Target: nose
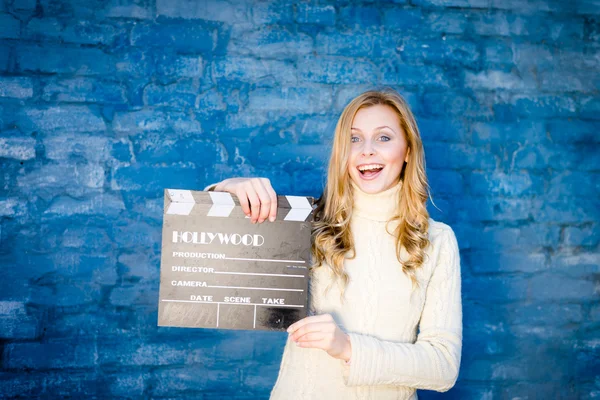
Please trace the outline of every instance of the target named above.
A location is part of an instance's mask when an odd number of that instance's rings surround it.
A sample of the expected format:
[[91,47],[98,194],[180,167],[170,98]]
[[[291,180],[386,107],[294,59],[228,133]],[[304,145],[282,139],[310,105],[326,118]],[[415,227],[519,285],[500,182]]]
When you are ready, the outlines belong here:
[[365,143],[362,150],[362,154],[365,156],[370,156],[375,154],[375,150],[373,146],[370,141],[365,141]]

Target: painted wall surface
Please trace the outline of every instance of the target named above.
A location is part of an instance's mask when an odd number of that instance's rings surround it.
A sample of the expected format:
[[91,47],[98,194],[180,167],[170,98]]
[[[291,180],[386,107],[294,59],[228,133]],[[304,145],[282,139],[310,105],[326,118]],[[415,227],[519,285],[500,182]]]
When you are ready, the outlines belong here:
[[207,184],[232,176],[266,176],[280,194],[319,196],[321,192],[332,135],[339,114],[349,99],[372,87],[395,87],[408,99],[416,115],[424,143],[434,204],[428,206],[432,217],[453,226],[461,248],[464,319],[463,359],[457,386],[443,394],[419,390],[420,399],[591,399],[600,397],[600,257],[599,253],[600,3],[596,0],[431,0],[294,2],[290,1],[142,0],[0,0],[0,398],[63,398],[266,399],[277,375],[286,334],[156,327],[163,188],[201,189]]

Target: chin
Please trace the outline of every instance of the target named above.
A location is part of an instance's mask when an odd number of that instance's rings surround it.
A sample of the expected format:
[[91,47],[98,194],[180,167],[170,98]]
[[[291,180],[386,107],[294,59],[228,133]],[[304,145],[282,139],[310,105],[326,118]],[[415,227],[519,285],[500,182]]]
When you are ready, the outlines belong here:
[[[376,194],[380,192],[384,191],[389,187],[382,181],[367,181],[363,180],[359,177],[353,180],[354,182],[363,192],[370,194]],[[389,185],[390,188],[393,185]]]

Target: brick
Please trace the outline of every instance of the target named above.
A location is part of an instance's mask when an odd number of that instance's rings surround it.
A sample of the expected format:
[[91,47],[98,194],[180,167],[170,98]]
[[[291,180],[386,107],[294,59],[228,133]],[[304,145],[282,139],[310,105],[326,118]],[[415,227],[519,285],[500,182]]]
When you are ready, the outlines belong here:
[[30,373],[26,374],[20,371],[18,372],[0,372],[0,393],[1,393],[8,398],[23,397],[28,397],[30,398],[34,396],[39,395],[42,389],[41,378],[39,374]]
[[[209,379],[219,373],[219,371],[214,371],[203,366],[199,366],[193,371],[189,368],[174,368],[166,370],[157,370],[152,373],[152,380],[153,384],[150,390],[152,396],[167,396],[172,393],[185,391],[187,393],[201,392],[207,390]],[[236,376],[228,376],[224,373],[223,378],[228,379],[228,386],[233,389],[238,385]],[[220,396],[224,395],[221,391]]]
[[242,385],[246,388],[257,390],[267,388],[272,388],[276,382],[279,370],[279,363],[276,365],[257,365],[250,369],[243,375]]
[[303,24],[312,24],[330,26],[334,25],[336,20],[336,11],[334,5],[323,5],[305,4],[301,3],[296,6],[296,22]]
[[146,379],[150,378],[148,373],[134,371],[117,371],[103,376],[101,381],[103,386],[106,386],[110,397],[116,398],[121,397],[130,397],[134,396],[143,397]]
[[450,7],[473,8],[483,8],[485,9],[489,7],[490,0],[412,0],[412,3],[417,6],[432,7]]
[[383,16],[383,25],[390,30],[397,30],[405,32],[410,31],[416,31],[422,29],[423,12],[419,9],[413,9],[393,8],[386,11]]
[[9,67],[9,58],[11,50],[8,46],[0,46],[0,71],[7,71]]
[[43,138],[42,142],[44,146],[46,158],[57,161],[80,160],[85,160],[97,163],[110,159],[111,143],[106,137],[100,136],[94,136],[65,133],[59,136],[48,136]]
[[52,102],[82,102],[86,103],[90,102],[108,104],[123,104],[127,102],[126,95],[126,90],[119,83],[103,81],[90,78],[75,78],[71,79],[57,79],[49,81],[44,87],[42,97],[45,101]]
[[192,56],[169,54],[160,53],[162,54],[157,54],[156,65],[156,70],[159,75],[163,77],[174,77],[197,78],[202,78],[204,74],[204,62],[202,56]]
[[552,120],[547,123],[547,128],[548,132],[551,137],[552,142],[568,144],[575,143],[600,143],[600,137],[596,134],[600,128],[600,122],[593,121],[571,120]]
[[84,106],[79,106],[61,105],[61,106],[45,108],[22,108],[17,115],[17,124],[22,131],[29,132],[35,131],[50,132],[60,131],[67,132],[96,132],[105,130],[106,126],[103,120],[96,112],[89,108]]
[[0,138],[0,157],[21,160],[29,160],[35,158],[35,153],[36,139],[25,137],[7,137],[5,138]]
[[60,40],[65,26],[56,18],[35,18],[35,17],[28,21],[23,30],[23,37],[35,41],[41,41]]
[[[113,288],[108,299],[112,305],[119,306],[148,305],[154,305],[158,296],[158,292],[154,284],[150,285],[138,282],[134,284],[121,287],[117,287]],[[175,361],[169,361],[169,362],[178,363]]]
[[18,199],[14,198],[10,198],[8,199],[4,199],[0,200],[0,216],[5,217],[11,217],[20,216],[24,214],[26,210],[22,203]]
[[150,106],[157,106],[170,107],[178,109],[195,106],[197,89],[194,87],[194,83],[190,81],[179,81],[171,85],[151,84],[147,85],[144,89],[144,104]]
[[566,171],[558,174],[552,174],[550,178],[549,185],[545,191],[548,196],[560,197],[564,193],[566,192],[574,196],[580,196],[585,197],[597,195],[600,191],[600,183],[597,178],[597,174],[593,173],[570,171]]
[[[479,222],[490,221],[524,221],[532,218],[532,212],[535,203],[535,199],[508,199],[491,197],[481,198],[471,198],[463,196],[459,204],[452,205],[453,209],[452,214],[459,221],[475,221]],[[536,220],[536,222],[549,222],[546,220]]]
[[0,77],[0,97],[23,99],[31,98],[33,95],[33,86],[31,78],[19,77]]
[[575,324],[580,323],[583,319],[583,307],[579,304],[562,304],[534,303],[532,304],[526,304],[508,305],[506,308],[506,314],[510,323],[514,325],[533,326],[548,326],[553,327],[558,326],[562,326],[566,324]]
[[94,23],[87,21],[78,21],[74,23],[63,24],[58,20],[54,18],[34,18],[29,21],[24,29],[24,37],[36,41],[59,41],[67,43],[86,44],[111,44],[119,34],[123,34],[120,30],[111,25]]
[[16,60],[19,71],[28,72],[59,73],[74,73],[78,75],[105,75],[115,71],[115,66],[111,56],[98,49],[92,48],[78,48],[54,47],[47,46],[43,47],[16,47]]
[[547,140],[545,126],[542,122],[529,120],[525,120],[518,122],[511,123],[481,122],[477,122],[472,125],[472,140],[474,144],[479,145],[493,144],[500,145],[510,142],[522,142],[526,137],[527,143],[543,143]]
[[[64,191],[73,195],[81,195],[87,192],[91,188],[102,188],[104,184],[104,169],[101,165],[87,164],[76,165],[56,164],[48,164],[17,177],[17,184],[21,191],[28,193],[37,193],[39,195],[46,193],[58,194]],[[94,203],[88,203],[88,207],[92,207]],[[76,204],[64,199],[73,206]]]
[[329,55],[367,57],[373,55],[376,45],[380,42],[380,38],[369,35],[357,35],[353,33],[349,33],[334,31],[336,32],[319,32],[316,37],[315,41],[317,54],[322,55]]
[[476,147],[463,144],[430,143],[426,146],[425,151],[427,163],[428,167],[436,169],[458,169],[465,168],[488,169],[486,170],[494,169],[496,165],[494,154],[483,149]]
[[128,0],[111,0],[105,7],[105,15],[110,18],[119,18],[138,19],[145,20],[154,18],[153,9],[148,6],[148,1]]
[[477,226],[464,228],[466,233],[461,236],[465,240],[460,244],[468,248],[487,250],[496,250],[501,249],[505,251],[512,249],[521,249],[525,248],[536,249],[547,247],[557,246],[560,240],[560,227],[556,225],[546,224],[529,223],[524,225],[520,225],[516,227],[492,226],[481,227]]
[[488,194],[500,196],[513,197],[534,196],[546,193],[545,189],[544,180],[541,176],[532,174],[525,172],[499,173],[501,172],[486,173],[474,172],[469,177],[469,185],[471,194],[476,195],[484,195]]
[[[441,40],[437,39],[432,40],[422,39],[418,40],[406,39],[399,39],[396,45],[396,50],[404,62],[414,64],[422,64],[434,63],[439,65],[445,69],[452,65],[456,65],[472,67],[478,67],[481,56],[476,43],[462,40],[444,38]],[[417,66],[423,68],[423,64]]]
[[24,302],[12,301],[0,301],[0,338],[5,339],[33,339],[37,337],[39,333],[39,318],[35,315],[28,315]]
[[298,72],[300,79],[311,82],[324,83],[340,83],[344,84],[351,83],[367,83],[372,82],[377,75],[377,69],[372,63],[368,62],[335,58],[322,58],[307,57],[298,63]]
[[378,27],[382,24],[382,18],[380,9],[376,7],[360,6],[351,5],[349,6],[340,8],[340,22],[345,26],[361,28]]
[[61,36],[64,41],[69,43],[86,44],[102,44],[109,45],[113,43],[118,36],[125,33],[111,25],[94,23],[89,21],[78,21],[75,23],[69,24],[65,29]]
[[283,110],[287,112],[302,113],[318,113],[328,109],[331,105],[332,100],[329,91],[319,87],[314,86],[310,87],[305,87],[299,88],[265,89],[258,89],[250,92],[248,109],[253,110],[262,110],[266,111]]
[[202,162],[210,165],[219,161],[223,161],[227,158],[221,147],[217,144],[211,141],[202,140],[194,137],[178,137],[174,135],[156,134],[148,134],[138,138],[134,142],[134,147],[137,162],[167,162],[176,163],[182,161],[192,161],[202,159]]
[[111,182],[111,186],[112,190],[131,191],[148,195],[153,194],[157,196],[163,194],[164,188],[172,187],[175,188],[186,188],[203,187],[199,181],[198,170],[192,166],[180,166],[174,165],[167,167],[156,167],[138,164],[136,165],[119,167],[114,170]]
[[557,273],[548,272],[535,275],[530,278],[530,298],[535,300],[556,301],[569,301],[592,302],[595,296],[595,284],[592,279],[578,278],[569,278]]
[[493,113],[489,107],[483,101],[479,101],[472,96],[467,96],[463,94],[445,91],[443,92],[426,92],[422,98],[424,116],[444,116],[459,115],[476,119],[487,119],[493,117]]
[[460,195],[464,190],[464,183],[462,175],[454,171],[441,171],[435,170],[429,176],[429,181],[432,193],[434,194],[451,195]]
[[0,316],[0,339],[16,339],[20,340],[27,339],[34,339],[39,336],[40,328],[40,324],[37,318],[24,315],[25,316]]
[[535,220],[541,222],[576,223],[581,223],[592,222],[598,219],[600,207],[600,202],[595,198],[588,199],[577,197],[563,197],[556,199],[544,199],[545,201],[536,200],[534,203],[535,209],[539,210],[534,216]]
[[103,296],[101,285],[95,283],[75,281],[67,281],[61,282],[52,282],[51,285],[35,287],[31,294],[31,304],[43,307],[86,307],[99,304]]
[[162,131],[167,130],[191,132],[201,133],[200,122],[191,120],[187,114],[180,112],[166,112],[149,109],[142,110],[129,112],[116,112],[113,122],[113,130],[120,132]]
[[[381,74],[381,83],[385,85],[395,85],[419,87],[438,87],[445,88],[449,86],[444,70],[436,66],[415,66],[392,62],[384,63],[380,66]],[[369,76],[365,72],[365,81],[368,81]]]
[[528,287],[530,279],[520,276],[490,275],[492,276],[464,277],[462,282],[464,289],[464,298],[468,301],[478,301],[483,298],[488,302],[496,304],[502,304],[525,300],[528,298]]
[[144,83],[147,83],[147,76],[151,75],[155,73],[155,57],[147,50],[138,49],[130,47],[119,55],[119,60],[115,65],[116,70],[121,76],[132,77],[143,77]]
[[600,119],[600,102],[597,98],[591,97],[587,97],[580,100],[579,110],[578,114],[580,118],[597,120]]
[[435,11],[431,11],[424,15],[426,26],[433,31],[451,34],[463,34],[469,25],[468,16],[466,13],[459,11],[454,11],[451,9],[445,9],[441,12]]
[[72,227],[68,227],[63,233],[61,242],[63,247],[69,249],[79,249],[96,250],[102,252],[109,251],[112,247],[113,241],[108,235],[106,229],[102,228],[86,226],[88,227],[81,227],[76,226]]
[[518,90],[535,89],[537,85],[535,81],[529,80],[525,80],[516,74],[492,70],[488,70],[486,71],[477,73],[465,72],[465,86],[477,90]]
[[0,13],[0,39],[16,39],[20,37],[20,21],[16,18],[9,14]]
[[512,161],[512,165],[517,168],[524,168],[534,170],[544,170],[550,165],[555,170],[559,171],[567,169],[577,169],[581,166],[585,166],[585,164],[577,164],[582,162],[582,155],[586,155],[585,150],[581,150],[575,146],[550,144],[538,144],[535,146],[522,146],[516,149],[510,156]]
[[489,11],[485,13],[475,13],[471,15],[471,22],[474,32],[483,36],[515,36],[530,35],[534,32],[538,32],[544,28],[541,20],[533,16],[525,16],[499,11]]
[[269,27],[259,30],[250,30],[242,25],[238,27],[234,25],[231,30],[229,42],[227,46],[227,55],[233,55],[252,56],[262,58],[267,58],[281,60],[295,60],[299,57],[309,54],[313,49],[313,41],[309,36],[301,33],[293,33],[281,28]]
[[490,0],[490,6],[493,8],[508,10],[515,12],[529,12],[527,13],[547,11],[548,12],[564,12],[569,13],[573,11],[573,4],[566,4],[562,2],[558,2],[541,0],[534,0],[524,3],[517,0]]
[[256,2],[252,4],[251,13],[252,22],[257,25],[282,24],[290,24],[294,23],[294,5],[290,3]]
[[[42,343],[10,343],[5,346],[3,357],[3,364],[7,369],[30,368],[38,369],[61,368],[73,368],[92,367],[95,365],[98,355],[95,342],[87,342],[73,343],[69,341]],[[41,353],[45,357],[40,357]]]
[[564,228],[563,244],[570,246],[583,246],[596,247],[600,239],[600,231],[595,224],[592,224],[584,226],[568,226]]
[[158,47],[172,49],[184,52],[209,52],[216,47],[215,26],[208,23],[202,23],[197,21],[191,22],[182,22],[170,24],[139,24],[135,25],[131,32],[131,45],[138,47]]
[[77,200],[67,197],[60,197],[55,199],[44,213],[45,215],[52,214],[65,217],[77,215],[93,215],[118,216],[121,211],[125,209],[123,202],[121,199],[113,195],[105,194],[101,194],[82,200]]
[[469,265],[472,272],[476,274],[501,273],[512,273],[517,272],[536,273],[547,269],[546,262],[546,255],[543,253],[534,253],[530,252],[514,251],[507,253],[492,250],[483,252],[474,251],[469,253],[464,256],[465,262]]
[[86,371],[72,371],[68,373],[63,373],[59,371],[52,373],[47,373],[42,381],[42,385],[44,389],[44,395],[51,398],[78,397],[85,397],[90,395],[107,398],[107,396],[104,392],[105,388],[101,387],[99,381],[99,374],[94,371],[90,372]]
[[120,272],[122,276],[128,279],[137,279],[146,280],[152,282],[156,279],[159,279],[159,267],[158,269],[159,262],[158,258],[146,253],[134,253],[130,254],[121,254],[118,259]]
[[37,4],[35,0],[22,0],[17,3],[13,4],[13,8],[20,11],[34,11],[36,8],[36,4]]
[[249,22],[250,5],[245,2],[222,2],[215,0],[204,0],[200,1],[186,0],[156,0],[156,11],[158,16],[163,16],[171,18],[196,19],[223,22],[230,24],[246,22]]
[[212,76],[218,80],[250,82],[262,86],[269,85],[273,86],[285,84],[296,84],[298,80],[296,68],[293,63],[284,61],[256,59],[248,57],[228,57],[224,59],[215,60],[213,63]]

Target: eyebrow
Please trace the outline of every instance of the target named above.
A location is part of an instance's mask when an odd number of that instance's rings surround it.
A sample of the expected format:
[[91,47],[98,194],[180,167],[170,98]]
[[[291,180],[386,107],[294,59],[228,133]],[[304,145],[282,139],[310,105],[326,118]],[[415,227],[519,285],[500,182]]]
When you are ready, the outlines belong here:
[[[392,132],[396,133],[396,131],[390,127],[388,126],[381,126],[374,129],[377,130],[381,130],[379,129],[387,128],[391,130]],[[356,130],[361,131],[360,129],[353,127],[351,127],[351,130]]]

